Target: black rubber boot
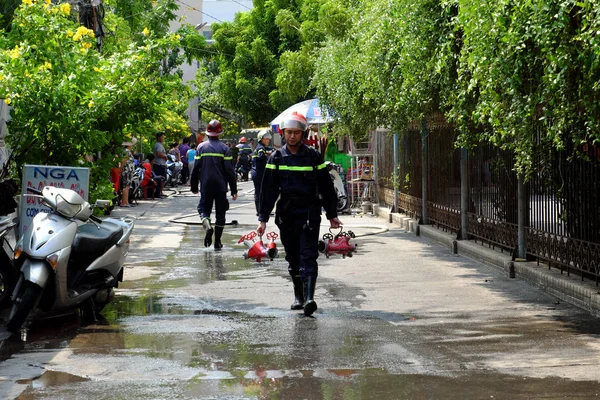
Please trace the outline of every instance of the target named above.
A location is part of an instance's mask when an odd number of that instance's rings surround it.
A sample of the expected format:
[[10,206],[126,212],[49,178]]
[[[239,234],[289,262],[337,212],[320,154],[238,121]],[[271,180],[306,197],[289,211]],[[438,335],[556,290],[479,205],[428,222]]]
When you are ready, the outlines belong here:
[[292,276],[292,280],[294,287],[294,293],[295,299],[293,303],[290,308],[293,310],[299,310],[304,308],[304,287],[303,282],[300,276]]
[[204,217],[202,220],[202,225],[206,232],[204,242],[205,247],[210,247],[212,243],[212,241],[213,229],[209,218]]
[[306,301],[304,305],[304,316],[311,316],[317,309],[317,304],[314,300],[314,295],[316,284],[317,277],[308,276],[304,283],[304,292]]
[[215,250],[221,250],[223,246],[221,242],[221,238],[224,228],[220,226],[216,226],[214,229],[215,236],[214,247]]

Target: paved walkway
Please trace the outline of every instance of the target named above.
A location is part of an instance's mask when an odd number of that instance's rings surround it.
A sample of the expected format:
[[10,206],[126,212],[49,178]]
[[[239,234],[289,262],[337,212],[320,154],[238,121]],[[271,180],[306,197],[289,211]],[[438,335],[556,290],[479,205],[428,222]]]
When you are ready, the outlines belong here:
[[[431,226],[418,226],[417,222],[402,214],[389,214],[389,210],[375,207],[376,216],[356,214],[352,216],[344,215],[341,218],[349,230],[357,230],[356,225],[374,225],[373,229],[363,229],[363,234],[369,234],[380,227],[401,228],[407,233],[417,234],[447,247],[450,253],[456,248],[456,254],[493,266],[506,276],[525,281],[559,299],[579,307],[596,315],[600,315],[600,289],[591,281],[581,281],[579,277],[562,274],[556,269],[549,270],[547,266],[533,262],[513,262],[510,255],[471,241],[457,241],[454,235],[449,234]],[[155,217],[160,214],[160,220],[167,224],[174,218],[189,215],[190,219],[182,221],[197,223],[193,208],[187,207],[177,210],[175,197],[198,197],[189,192],[189,187],[181,187],[168,193],[169,197],[165,199],[140,201],[137,207],[129,208],[116,208],[111,216],[122,216],[126,215],[141,218],[158,205],[159,209],[166,208],[165,213],[152,212]],[[235,211],[242,207],[252,207],[252,183],[240,183],[240,198],[238,202],[230,201],[231,209],[228,213],[228,218],[235,219],[241,224],[257,225],[253,213]],[[276,227],[271,223],[268,230],[272,230]],[[323,224],[322,233],[327,227]],[[164,237],[160,239],[164,246]]]

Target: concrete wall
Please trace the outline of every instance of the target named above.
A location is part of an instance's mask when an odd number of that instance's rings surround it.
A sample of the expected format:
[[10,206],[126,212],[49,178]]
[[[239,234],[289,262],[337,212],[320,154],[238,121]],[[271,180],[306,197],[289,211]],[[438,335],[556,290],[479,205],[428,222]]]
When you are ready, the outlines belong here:
[[4,165],[8,157],[8,153],[4,141],[7,134],[7,129],[6,122],[9,118],[10,107],[6,105],[4,101],[0,99],[0,169]]
[[[233,21],[236,13],[248,11],[252,8],[252,0],[238,0],[234,1],[226,0],[186,0],[184,5],[180,3],[177,15],[180,17],[171,24],[171,29],[174,31],[180,27],[182,23],[188,23],[193,26],[200,26],[205,23],[207,24],[199,29],[199,32],[208,39],[212,39],[211,23],[216,22]],[[201,99],[195,98],[190,100],[188,110],[188,124],[193,131],[197,131],[202,129],[203,125],[198,116],[198,104]],[[197,61],[190,64],[182,65],[181,68],[184,82],[188,82],[194,79],[198,66]]]

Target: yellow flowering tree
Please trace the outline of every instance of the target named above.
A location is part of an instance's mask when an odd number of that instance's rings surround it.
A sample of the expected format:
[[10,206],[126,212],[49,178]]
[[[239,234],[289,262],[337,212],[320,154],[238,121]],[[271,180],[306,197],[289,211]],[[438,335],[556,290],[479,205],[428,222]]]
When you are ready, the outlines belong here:
[[[187,107],[187,90],[177,74],[164,74],[162,64],[173,48],[180,47],[180,38],[174,34],[154,38],[152,32],[140,33],[145,38],[142,43],[131,41],[127,44],[111,47],[120,50],[102,54],[96,51],[94,32],[78,24],[72,19],[69,3],[55,5],[47,0],[24,0],[16,11],[9,31],[0,33],[0,78],[0,97],[13,107],[7,143],[16,155],[13,174],[19,176],[23,164],[74,165],[89,165],[92,169],[91,198],[105,197],[110,194],[109,170],[122,155],[121,142],[134,134],[153,135],[156,124],[160,122],[173,127],[178,138],[183,137],[184,113]],[[84,164],[85,155],[99,153],[104,157],[93,164]]]

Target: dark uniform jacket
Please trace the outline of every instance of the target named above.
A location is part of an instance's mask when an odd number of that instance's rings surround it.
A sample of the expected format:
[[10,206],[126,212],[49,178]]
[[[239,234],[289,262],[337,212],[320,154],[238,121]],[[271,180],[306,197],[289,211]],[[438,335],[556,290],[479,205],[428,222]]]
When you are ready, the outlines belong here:
[[264,146],[263,144],[259,142],[252,156],[252,165],[251,176],[254,182],[260,185],[262,181],[268,158],[269,154],[272,152],[272,148]]
[[230,148],[216,138],[209,138],[209,140],[202,143],[198,146],[190,183],[192,192],[198,192],[198,179],[201,185],[200,192],[228,192],[227,183],[233,195],[237,193],[236,175],[234,169],[233,159]]
[[287,217],[298,218],[303,218],[307,212],[321,212],[321,206],[325,209],[327,219],[337,218],[337,200],[334,188],[325,164],[320,154],[314,149],[302,144],[297,154],[292,154],[285,144],[281,149],[274,152],[268,159],[263,179],[259,211],[259,221],[267,222],[277,199],[281,195],[277,208],[278,218],[283,219]]
[[236,146],[239,150],[239,155],[241,160],[245,161],[249,160],[252,154],[252,147],[249,145],[245,143],[241,144],[239,144]]

